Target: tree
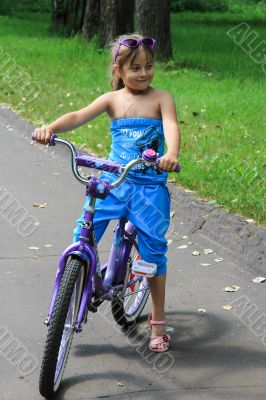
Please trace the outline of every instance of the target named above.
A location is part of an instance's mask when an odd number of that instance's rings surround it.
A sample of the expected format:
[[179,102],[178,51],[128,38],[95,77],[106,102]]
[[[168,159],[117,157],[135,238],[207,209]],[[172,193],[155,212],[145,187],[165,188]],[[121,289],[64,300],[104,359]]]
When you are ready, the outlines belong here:
[[52,31],[55,32],[59,32],[63,30],[64,29],[65,17],[65,4],[64,0],[54,0],[53,3],[52,22]]
[[172,57],[171,35],[170,32],[170,0],[136,0],[136,5],[138,17],[138,32],[143,35],[152,37],[157,40],[157,45],[156,54],[160,60],[161,59],[166,60]]
[[133,32],[134,28],[134,0],[101,0],[100,5],[100,29],[101,45],[104,46],[108,45],[115,37],[122,34],[129,33]]
[[87,0],[84,14],[82,30],[82,35],[85,39],[89,39],[93,37],[98,31],[99,30],[100,18],[100,1],[98,0]]
[[81,30],[82,26],[86,2],[85,0],[53,0],[52,27],[53,32],[62,32],[66,34],[73,34]]

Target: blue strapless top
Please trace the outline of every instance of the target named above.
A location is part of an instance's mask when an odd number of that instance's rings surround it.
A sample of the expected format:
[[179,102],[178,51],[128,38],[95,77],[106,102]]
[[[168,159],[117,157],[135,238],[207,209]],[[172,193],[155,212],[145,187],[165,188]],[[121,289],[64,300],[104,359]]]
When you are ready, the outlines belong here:
[[[113,161],[118,162],[122,164],[126,164],[132,160],[141,157],[143,151],[149,148],[154,150],[158,153],[160,158],[164,153],[164,134],[162,120],[151,118],[124,118],[122,119],[113,120],[110,125],[110,130],[112,134],[112,140],[111,151],[108,158]],[[155,167],[147,167],[143,165],[136,165],[129,174],[126,180],[130,182],[145,184],[165,184],[169,173],[157,171]]]

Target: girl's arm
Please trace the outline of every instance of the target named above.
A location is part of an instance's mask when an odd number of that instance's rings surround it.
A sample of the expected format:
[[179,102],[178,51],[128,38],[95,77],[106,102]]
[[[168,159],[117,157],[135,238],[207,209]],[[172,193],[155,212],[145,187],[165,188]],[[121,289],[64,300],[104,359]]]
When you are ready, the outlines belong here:
[[161,96],[161,101],[160,103],[165,139],[167,147],[167,153],[162,157],[161,157],[159,166],[161,170],[164,170],[169,172],[174,171],[177,165],[179,155],[180,143],[181,139],[177,120],[176,109],[173,97],[169,93],[165,92]]
[[68,131],[76,128],[93,119],[102,113],[107,111],[109,107],[111,101],[112,91],[99,97],[90,104],[84,108],[77,111],[71,112],[64,115],[54,121],[50,124],[46,126],[41,128],[37,128],[34,133],[35,139],[40,143],[45,144],[49,143],[50,138],[53,133],[58,133]]

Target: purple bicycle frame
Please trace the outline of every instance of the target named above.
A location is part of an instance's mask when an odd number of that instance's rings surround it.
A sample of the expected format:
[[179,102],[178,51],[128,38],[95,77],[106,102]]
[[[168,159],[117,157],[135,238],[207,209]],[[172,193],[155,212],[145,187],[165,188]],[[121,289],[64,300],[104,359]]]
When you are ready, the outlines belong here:
[[[126,273],[126,265],[130,252],[132,246],[135,241],[136,231],[132,223],[123,218],[119,220],[115,230],[112,247],[107,264],[100,266],[99,263],[98,253],[93,226],[93,222],[94,210],[86,209],[80,235],[80,240],[66,248],[60,257],[54,286],[47,319],[44,324],[48,325],[55,305],[56,298],[67,261],[70,256],[74,256],[80,259],[87,267],[88,272],[86,277],[77,319],[75,327],[75,331],[81,331],[81,325],[85,317],[86,308],[91,310],[91,300],[94,292],[98,298],[105,300],[111,300],[115,290],[122,289],[124,285],[123,281]],[[120,171],[121,165],[110,161],[103,162],[94,157],[76,155],[75,164],[88,167],[95,168],[115,173]],[[93,177],[91,184],[86,187],[86,194],[91,196],[91,198],[103,198],[107,196],[110,190],[110,184]],[[101,276],[101,269],[107,269],[103,280]]]

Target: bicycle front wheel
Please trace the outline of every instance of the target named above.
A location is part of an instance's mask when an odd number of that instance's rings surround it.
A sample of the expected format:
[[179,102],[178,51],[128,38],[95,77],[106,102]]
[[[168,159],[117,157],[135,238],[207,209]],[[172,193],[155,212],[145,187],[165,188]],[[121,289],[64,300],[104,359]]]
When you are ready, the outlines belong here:
[[137,281],[132,281],[137,277],[131,270],[132,263],[137,260],[141,258],[137,248],[133,244],[129,258],[129,264],[130,272],[126,282],[128,286],[124,293],[121,297],[121,299],[117,298],[113,299],[111,305],[112,309],[112,313],[115,320],[119,325],[124,326],[131,325],[135,323],[141,314],[144,308],[149,296],[150,292],[148,284],[147,278],[143,277],[139,277]]
[[86,269],[81,260],[74,258],[69,258],[61,281],[54,308],[48,328],[48,332],[44,350],[40,374],[39,387],[41,395],[47,398],[52,398],[58,389],[61,382],[69,353],[73,337],[75,324],[80,304],[86,273]]

